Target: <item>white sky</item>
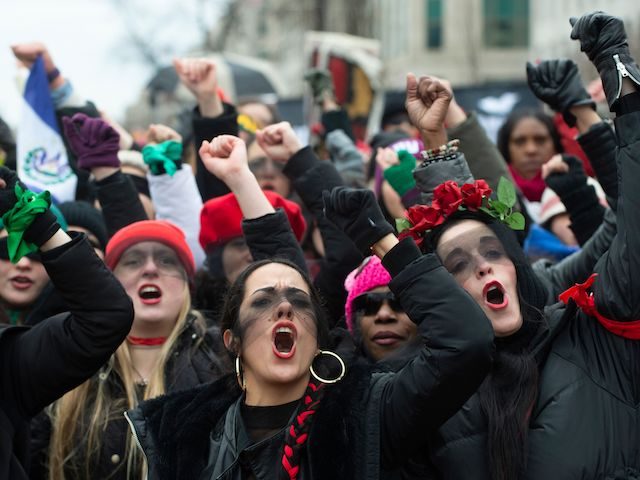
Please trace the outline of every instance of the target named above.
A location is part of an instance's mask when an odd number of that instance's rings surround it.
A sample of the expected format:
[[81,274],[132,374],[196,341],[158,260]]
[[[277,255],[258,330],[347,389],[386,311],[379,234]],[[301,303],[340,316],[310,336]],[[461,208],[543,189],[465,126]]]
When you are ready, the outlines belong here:
[[[65,77],[69,78],[77,90],[115,118],[122,121],[125,109],[137,96],[150,77],[151,69],[140,61],[136,51],[128,45],[126,17],[130,19],[130,23],[156,46],[167,62],[176,54],[186,53],[197,41],[199,34],[194,18],[198,3],[206,3],[207,24],[211,25],[221,9],[224,0],[199,1],[195,0],[60,0],[56,2],[49,0],[1,0],[2,20],[0,27],[0,115],[14,128],[20,116],[20,98],[16,83],[17,68],[9,45],[22,42],[39,41],[46,43],[57,66]],[[130,12],[123,17],[114,6],[119,3],[126,4]]]

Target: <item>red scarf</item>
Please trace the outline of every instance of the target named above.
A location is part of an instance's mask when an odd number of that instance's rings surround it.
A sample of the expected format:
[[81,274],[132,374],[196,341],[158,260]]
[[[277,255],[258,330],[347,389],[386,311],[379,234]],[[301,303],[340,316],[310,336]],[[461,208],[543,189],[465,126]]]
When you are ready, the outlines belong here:
[[626,322],[622,322],[609,319],[603,316],[597,311],[593,294],[587,291],[592,285],[597,274],[593,273],[587,281],[581,284],[577,284],[560,294],[559,298],[563,303],[568,304],[569,299],[573,299],[579,308],[585,313],[596,318],[602,326],[614,334],[626,338],[634,340],[640,340],[640,320]]
[[137,337],[129,335],[127,338],[127,342],[132,345],[139,346],[156,346],[161,345],[165,343],[168,337],[155,337],[149,338]]
[[533,178],[528,180],[519,175],[512,165],[508,165],[511,174],[514,180],[527,200],[534,202],[540,202],[544,191],[546,187],[546,185],[542,177],[541,172],[539,172]]

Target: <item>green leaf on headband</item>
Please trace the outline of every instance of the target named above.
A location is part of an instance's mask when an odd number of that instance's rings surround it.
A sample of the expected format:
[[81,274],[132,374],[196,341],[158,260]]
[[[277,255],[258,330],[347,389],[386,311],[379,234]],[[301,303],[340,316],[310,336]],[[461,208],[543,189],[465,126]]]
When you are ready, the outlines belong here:
[[497,197],[499,201],[505,204],[509,208],[514,206],[516,202],[516,193],[514,185],[508,180],[505,177],[501,177],[499,181],[497,192]]
[[505,222],[511,229],[516,230],[524,230],[525,226],[525,218],[522,213],[518,212],[513,212],[505,218]]
[[498,218],[499,215],[493,210],[489,208],[482,206],[484,207],[479,207],[479,210],[482,211],[487,214],[494,218]]
[[396,229],[399,234],[403,231],[412,227],[412,224],[405,218],[397,218],[395,219],[396,225]]
[[489,199],[489,207],[494,210],[497,215],[493,215],[502,219],[509,213],[510,209],[508,205],[503,202],[499,200],[493,200]]

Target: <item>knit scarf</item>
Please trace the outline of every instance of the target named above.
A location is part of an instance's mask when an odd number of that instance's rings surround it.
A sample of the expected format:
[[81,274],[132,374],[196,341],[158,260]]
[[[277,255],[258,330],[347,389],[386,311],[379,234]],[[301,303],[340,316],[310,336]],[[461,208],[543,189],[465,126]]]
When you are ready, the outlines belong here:
[[536,176],[528,180],[519,175],[512,165],[508,165],[511,174],[514,180],[527,200],[534,202],[540,202],[544,191],[546,187],[545,183],[540,172],[537,173]]

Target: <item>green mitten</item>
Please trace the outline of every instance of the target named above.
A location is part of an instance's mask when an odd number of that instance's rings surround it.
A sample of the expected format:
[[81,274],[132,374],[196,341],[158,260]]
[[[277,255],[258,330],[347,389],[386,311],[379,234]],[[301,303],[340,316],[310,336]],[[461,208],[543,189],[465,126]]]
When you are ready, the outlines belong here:
[[384,178],[401,197],[405,195],[410,190],[414,188],[416,184],[412,173],[416,166],[416,160],[414,156],[407,151],[402,150],[398,152],[399,164],[391,166],[384,171]]

